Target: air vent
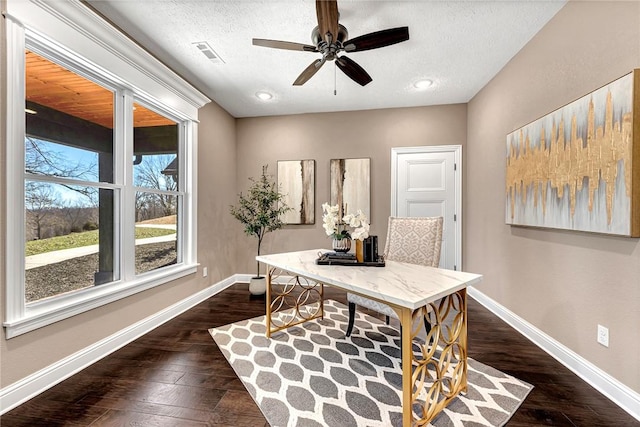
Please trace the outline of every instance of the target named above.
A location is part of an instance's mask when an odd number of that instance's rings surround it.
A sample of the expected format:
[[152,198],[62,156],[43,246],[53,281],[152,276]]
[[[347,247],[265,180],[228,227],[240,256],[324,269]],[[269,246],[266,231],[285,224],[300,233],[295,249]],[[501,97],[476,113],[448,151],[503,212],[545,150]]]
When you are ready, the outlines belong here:
[[195,45],[211,62],[223,64],[225,63],[215,51],[211,47],[207,42],[201,41],[203,42],[195,42],[191,44]]

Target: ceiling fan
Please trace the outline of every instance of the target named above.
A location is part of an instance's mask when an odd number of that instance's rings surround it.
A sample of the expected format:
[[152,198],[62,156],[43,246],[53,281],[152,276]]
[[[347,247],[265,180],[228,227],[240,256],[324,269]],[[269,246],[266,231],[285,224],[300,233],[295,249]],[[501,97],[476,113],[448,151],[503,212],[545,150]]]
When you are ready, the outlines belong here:
[[338,22],[339,18],[337,0],[316,0],[316,9],[318,24],[312,31],[312,40],[314,45],[283,41],[253,38],[253,45],[281,49],[321,53],[322,57],[312,62],[298,77],[292,85],[299,86],[307,82],[326,62],[335,60],[337,67],[358,84],[364,86],[372,81],[371,76],[359,65],[347,56],[338,56],[342,52],[357,52],[379,48],[402,42],[409,39],[408,27],[400,27],[383,30],[363,35],[352,39],[348,39],[348,33],[346,28]]

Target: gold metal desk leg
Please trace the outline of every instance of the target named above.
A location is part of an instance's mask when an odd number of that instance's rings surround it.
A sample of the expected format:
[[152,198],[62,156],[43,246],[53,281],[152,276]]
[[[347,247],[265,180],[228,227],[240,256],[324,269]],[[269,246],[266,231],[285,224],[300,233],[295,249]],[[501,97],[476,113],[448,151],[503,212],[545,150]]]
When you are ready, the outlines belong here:
[[274,267],[268,267],[266,282],[266,337],[270,338],[275,332],[318,318],[323,318],[324,310],[324,284],[300,275],[293,275],[281,269]]
[[272,325],[271,318],[271,291],[272,277],[272,273],[274,269],[272,267],[268,267],[266,278],[266,337],[269,338],[271,337],[271,323]]
[[[405,308],[396,308],[402,327],[402,399],[403,427],[425,426],[439,414],[459,393],[467,391],[467,317],[466,288],[444,297],[438,301],[412,311]],[[414,340],[420,333],[426,318],[431,327],[423,344]],[[417,419],[413,412],[413,404],[418,402],[421,406]],[[421,349],[414,353],[414,345]],[[450,317],[451,325],[447,324]]]
[[468,341],[467,334],[468,328],[467,305],[467,292],[466,288],[456,292],[460,299],[460,304],[459,313],[463,318],[461,327],[462,327],[459,339],[461,350],[461,355],[463,366],[463,371],[460,391],[464,393],[468,392],[468,347]]
[[403,396],[402,401],[403,423],[403,427],[411,427],[413,424],[413,416],[412,411],[414,382],[412,368],[413,363],[412,344],[412,311],[406,307],[401,309],[400,317],[402,328],[401,339],[402,349],[401,347],[402,357],[402,384]]

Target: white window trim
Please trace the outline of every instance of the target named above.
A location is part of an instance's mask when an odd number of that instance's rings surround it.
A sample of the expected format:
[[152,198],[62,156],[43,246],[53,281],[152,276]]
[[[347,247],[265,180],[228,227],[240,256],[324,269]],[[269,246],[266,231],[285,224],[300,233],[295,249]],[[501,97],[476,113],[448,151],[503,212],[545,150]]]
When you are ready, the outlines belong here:
[[[6,300],[4,328],[8,339],[196,272],[197,268],[196,210],[197,146],[197,109],[211,101],[77,0],[47,2],[39,0],[7,0],[5,15],[7,45],[6,94],[7,116],[6,137],[7,143],[5,177],[7,187],[6,212]],[[180,159],[182,170],[188,171],[183,178],[184,192],[182,210],[184,228],[182,232],[183,255],[182,263],[124,279],[102,286],[96,286],[41,302],[25,305],[24,282],[24,194],[22,190],[24,183],[24,145],[14,143],[24,140],[25,33],[40,44],[49,45],[59,54],[68,55],[75,62],[85,57],[93,75],[101,75],[114,85],[132,89],[136,97],[151,105],[158,106],[180,123],[181,136],[191,143],[184,144]],[[116,121],[126,124],[133,120],[123,112],[122,102],[116,102],[116,115],[123,115]],[[125,90],[119,93],[132,100],[132,93]],[[116,143],[116,150],[127,148]],[[124,177],[125,189],[130,177]],[[116,174],[126,172],[116,167]],[[115,138],[125,138],[124,133]]]

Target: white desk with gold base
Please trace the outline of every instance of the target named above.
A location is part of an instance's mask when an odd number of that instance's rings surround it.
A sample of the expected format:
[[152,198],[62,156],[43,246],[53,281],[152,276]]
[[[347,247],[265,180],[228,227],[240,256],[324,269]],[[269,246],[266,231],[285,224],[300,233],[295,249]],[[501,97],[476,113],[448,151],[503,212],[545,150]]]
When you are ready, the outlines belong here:
[[[403,427],[427,425],[454,397],[467,390],[467,331],[466,288],[481,281],[482,275],[389,261],[382,267],[316,265],[319,250],[304,251],[261,256],[255,258],[268,266],[266,318],[267,336],[282,329],[323,316],[323,284],[333,286],[391,305],[398,315],[402,326]],[[413,339],[422,334],[425,344],[417,344],[420,348],[419,352],[412,351]],[[423,401],[418,416],[412,411],[413,403]],[[431,326],[430,333],[424,330],[425,317]],[[449,325],[444,322],[446,318],[453,319]]]

